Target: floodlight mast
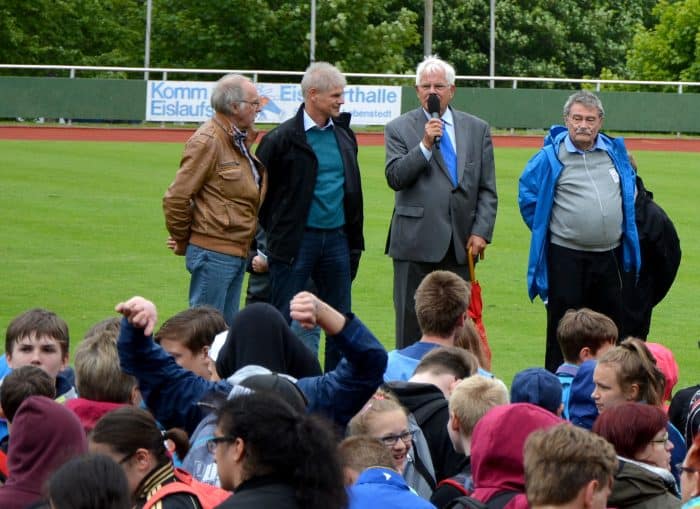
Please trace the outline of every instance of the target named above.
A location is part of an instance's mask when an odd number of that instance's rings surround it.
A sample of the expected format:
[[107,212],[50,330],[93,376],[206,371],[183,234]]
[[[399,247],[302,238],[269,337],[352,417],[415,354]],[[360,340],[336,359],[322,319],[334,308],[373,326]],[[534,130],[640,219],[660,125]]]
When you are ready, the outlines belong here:
[[[147,0],[146,7],[146,20],[145,39],[144,62],[144,67],[147,69],[150,67],[150,48],[151,28],[152,6],[152,0]],[[144,73],[144,80],[148,81],[149,77],[148,69]]]
[[490,42],[489,65],[489,74],[492,79],[490,81],[490,88],[494,88],[495,63],[495,8],[496,0],[490,0]]
[[311,0],[310,29],[310,57],[309,55],[310,64],[315,62],[315,57],[316,35],[316,0]]
[[433,0],[425,0],[424,9],[424,57],[432,56],[432,36],[433,14]]

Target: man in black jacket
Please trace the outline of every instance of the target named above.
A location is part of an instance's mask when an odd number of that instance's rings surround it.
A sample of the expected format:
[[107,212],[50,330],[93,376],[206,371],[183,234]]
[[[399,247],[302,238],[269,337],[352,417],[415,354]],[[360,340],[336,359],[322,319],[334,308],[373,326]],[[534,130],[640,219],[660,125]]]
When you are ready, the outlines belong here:
[[[343,314],[351,310],[351,281],[357,270],[360,254],[364,247],[362,193],[355,135],[349,127],[350,114],[340,112],[346,80],[337,68],[325,62],[317,62],[307,68],[301,83],[304,100],[295,117],[283,123],[264,137],[256,153],[269,171],[267,202],[260,213],[260,221],[268,235],[268,256],[271,284],[271,301],[289,321],[289,301],[298,292],[304,290],[310,276],[316,286],[320,298]],[[332,370],[339,360],[339,353],[330,344],[326,344],[325,371]],[[318,353],[318,344],[308,346]]]

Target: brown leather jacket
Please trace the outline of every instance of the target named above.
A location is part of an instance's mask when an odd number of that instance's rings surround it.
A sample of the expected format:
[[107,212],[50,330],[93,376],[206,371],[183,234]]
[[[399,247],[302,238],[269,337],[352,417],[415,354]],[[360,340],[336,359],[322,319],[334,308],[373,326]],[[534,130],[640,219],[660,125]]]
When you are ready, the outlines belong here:
[[176,242],[175,254],[184,254],[188,243],[210,250],[234,256],[246,257],[256,230],[257,215],[264,198],[267,187],[267,172],[262,163],[250,152],[260,177],[260,187],[257,186],[247,158],[233,143],[230,123],[223,114],[216,113],[214,117],[202,125],[187,142],[179,168],[174,180],[163,197],[163,208],[167,230]]

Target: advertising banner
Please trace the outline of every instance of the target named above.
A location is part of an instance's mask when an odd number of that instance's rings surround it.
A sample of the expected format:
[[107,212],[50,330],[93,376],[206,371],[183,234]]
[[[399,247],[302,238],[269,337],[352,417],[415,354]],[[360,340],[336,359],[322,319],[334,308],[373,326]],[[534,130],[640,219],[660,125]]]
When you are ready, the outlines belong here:
[[[149,81],[147,91],[146,120],[157,122],[203,122],[214,114],[209,101],[216,82],[156,81]],[[384,125],[401,114],[401,86],[360,85],[348,85],[345,89],[343,111],[351,112],[353,125]],[[256,83],[264,107],[256,119],[257,123],[280,123],[294,116],[301,102],[303,102],[300,84]]]

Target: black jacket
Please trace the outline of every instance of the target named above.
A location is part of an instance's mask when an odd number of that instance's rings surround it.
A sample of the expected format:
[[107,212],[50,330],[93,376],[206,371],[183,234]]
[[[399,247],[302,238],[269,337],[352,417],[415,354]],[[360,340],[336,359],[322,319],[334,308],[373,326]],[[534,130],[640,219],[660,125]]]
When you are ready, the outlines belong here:
[[[307,142],[304,127],[304,107],[302,103],[295,117],[286,121],[263,137],[256,152],[257,157],[263,162],[269,173],[268,190],[259,218],[268,236],[268,256],[274,260],[292,264],[297,256],[310,208],[316,182],[318,162],[313,150]],[[333,119],[335,132],[345,171],[344,198],[345,226],[350,251],[356,256],[364,249],[363,226],[363,204],[360,173],[357,157],[358,149],[356,138],[349,126],[351,114],[343,113],[338,117]]]
[[676,276],[681,259],[680,241],[672,221],[661,207],[653,199],[653,194],[645,188],[641,178],[636,176],[637,194],[635,201],[635,216],[640,244],[641,260],[641,267],[637,281],[632,273],[625,273],[623,288],[623,322],[620,339],[630,336],[646,339],[650,328],[652,310],[667,294]]
[[300,509],[296,498],[294,486],[285,483],[274,476],[260,476],[262,477],[253,478],[243,482],[236,488],[234,496],[231,497],[218,506],[217,509],[261,509],[265,508],[284,509]]

